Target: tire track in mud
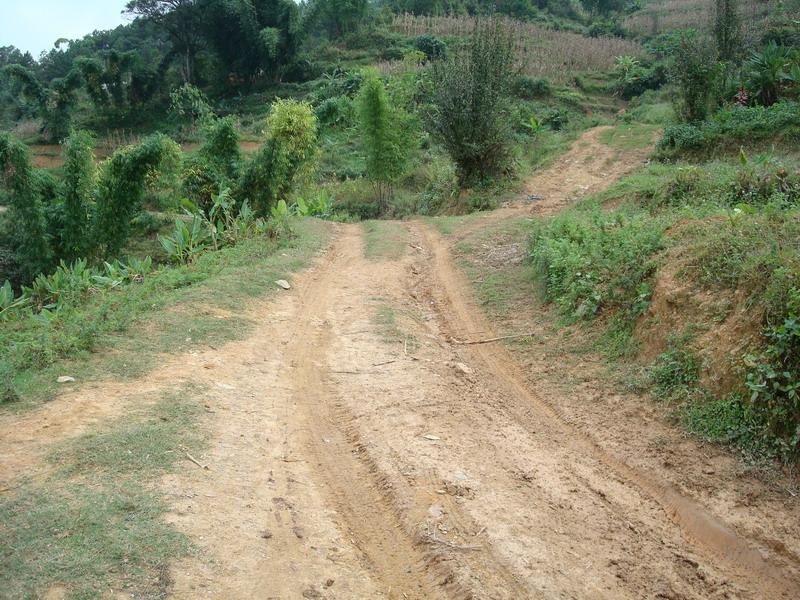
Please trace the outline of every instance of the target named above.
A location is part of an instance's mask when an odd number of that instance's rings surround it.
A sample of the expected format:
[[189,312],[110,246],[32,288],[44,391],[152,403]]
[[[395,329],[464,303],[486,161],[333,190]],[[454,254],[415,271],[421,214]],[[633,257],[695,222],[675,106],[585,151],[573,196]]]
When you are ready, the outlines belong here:
[[[379,457],[387,442],[372,437],[364,430],[369,425],[354,415],[350,387],[332,379],[358,372],[337,370],[342,357],[331,352],[330,343],[334,338],[340,340],[354,319],[364,319],[371,311],[370,300],[386,292],[384,285],[401,288],[408,265],[405,261],[370,262],[363,257],[363,236],[359,226],[341,226],[340,235],[319,277],[300,290],[294,341],[287,346],[286,359],[292,367],[292,383],[302,415],[300,419],[305,435],[305,456],[316,463],[316,473],[328,495],[330,504],[341,519],[340,529],[362,553],[367,568],[385,585],[391,598],[445,598],[464,599],[480,597],[527,598],[530,592],[494,553],[490,544],[479,540],[463,548],[428,531],[425,525],[431,501],[425,491],[441,489],[441,479],[426,477],[422,486],[409,486],[398,463],[382,464]],[[479,531],[479,527],[449,497],[434,493],[462,531]],[[372,336],[353,343],[361,351],[379,351],[384,342]]]
[[[466,346],[466,351],[482,363],[498,385],[506,388],[511,402],[505,409],[524,426],[540,428],[543,419],[563,432],[562,439],[576,451],[591,456],[602,463],[623,480],[632,484],[658,503],[670,521],[678,526],[684,537],[715,562],[720,562],[743,583],[744,587],[756,591],[763,598],[800,598],[800,583],[797,579],[797,565],[792,565],[796,572],[790,573],[762,555],[760,551],[694,500],[608,453],[589,436],[576,429],[558,409],[540,398],[526,386],[525,379],[508,350],[500,344]],[[423,241],[424,260],[428,263],[431,280],[428,284],[428,292],[442,328],[452,339],[463,337],[464,332],[482,331],[485,337],[493,337],[491,325],[471,301],[472,292],[460,271],[454,264],[449,251],[450,243],[428,226],[416,223],[408,227]]]
[[348,266],[361,257],[361,239],[354,227],[342,227],[339,238],[327,257],[327,264],[320,269],[321,274],[301,290],[293,338],[286,350],[286,358],[292,370],[292,385],[301,411],[306,433],[305,445],[316,464],[316,474],[323,482],[335,511],[343,521],[343,532],[363,555],[367,567],[382,582],[389,598],[448,598],[428,568],[429,558],[420,546],[407,534],[390,497],[391,490],[374,465],[370,465],[359,445],[357,432],[348,426],[352,419],[343,406],[337,402],[325,375],[325,352],[331,336],[330,316],[336,309],[336,292],[348,276]]

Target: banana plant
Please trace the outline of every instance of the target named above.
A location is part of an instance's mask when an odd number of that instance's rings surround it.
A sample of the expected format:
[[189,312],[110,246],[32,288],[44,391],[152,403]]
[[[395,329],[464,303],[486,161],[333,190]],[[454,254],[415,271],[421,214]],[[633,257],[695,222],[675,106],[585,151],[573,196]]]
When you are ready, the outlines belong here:
[[159,236],[159,241],[169,257],[183,264],[192,263],[196,258],[206,247],[210,233],[203,221],[198,215],[194,215],[189,226],[182,219],[176,219],[175,228],[171,236],[165,237]]
[[11,319],[17,309],[20,309],[26,306],[28,302],[25,296],[15,297],[13,290],[9,281],[6,280],[4,284],[0,289],[0,323]]

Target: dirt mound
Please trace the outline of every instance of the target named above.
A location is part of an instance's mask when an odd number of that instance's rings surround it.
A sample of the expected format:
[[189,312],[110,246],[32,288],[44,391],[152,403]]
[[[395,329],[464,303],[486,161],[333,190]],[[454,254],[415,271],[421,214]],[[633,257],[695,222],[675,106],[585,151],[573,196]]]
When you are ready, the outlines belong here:
[[634,338],[640,342],[639,359],[643,364],[649,364],[673,345],[690,347],[700,359],[700,384],[720,396],[742,389],[744,356],[761,342],[762,313],[748,304],[748,297],[745,293],[722,289],[710,290],[702,287],[685,274],[686,260],[677,252],[671,252],[662,258],[662,266],[657,273],[650,305],[634,327]]

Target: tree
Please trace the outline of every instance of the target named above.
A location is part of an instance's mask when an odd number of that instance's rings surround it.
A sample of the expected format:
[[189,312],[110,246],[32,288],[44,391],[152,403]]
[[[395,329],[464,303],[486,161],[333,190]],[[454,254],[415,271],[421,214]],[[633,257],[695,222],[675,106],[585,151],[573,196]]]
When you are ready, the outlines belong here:
[[294,0],[197,0],[202,13],[205,36],[226,68],[225,77],[239,79],[247,88],[259,77],[265,77],[278,82],[295,59],[301,42],[300,12]]
[[454,53],[446,60],[434,62],[432,69],[433,88],[432,97],[432,108],[427,120],[430,131],[442,144],[455,164],[461,183],[473,183],[483,178],[497,173],[507,166],[508,154],[507,93],[514,72],[513,43],[512,35],[497,18],[479,21],[466,50]]
[[97,171],[92,150],[93,142],[92,136],[88,132],[81,131],[72,133],[66,141],[64,149],[64,185],[63,196],[64,212],[61,236],[62,259],[69,262],[87,255],[90,247],[90,211],[97,185]]
[[197,0],[130,0],[126,5],[126,12],[150,19],[167,31],[172,41],[174,51],[182,57],[181,70],[184,82],[192,84],[195,80],[195,71],[197,55],[202,46],[201,23],[201,14]]
[[31,165],[27,147],[7,133],[0,133],[0,181],[9,192],[11,230],[13,237],[12,243],[16,260],[25,279],[29,279],[52,266],[52,255],[46,235],[47,228],[41,198],[41,188],[34,169]]
[[742,39],[741,22],[738,11],[738,0],[715,0],[715,12],[714,31],[717,47],[718,59],[724,61],[732,61],[741,54]]
[[367,175],[376,187],[379,203],[382,209],[386,209],[386,204],[392,193],[392,185],[405,171],[411,145],[412,138],[407,130],[408,117],[391,105],[382,82],[375,76],[371,76],[364,83],[357,100],[358,113],[363,142],[367,156]]
[[674,61],[670,70],[670,78],[676,86],[675,108],[677,113],[684,121],[692,123],[704,120],[710,112],[712,105],[712,99],[717,87],[719,78],[719,66],[716,60],[716,52],[704,41],[696,36],[683,34],[674,53]]
[[309,103],[290,100],[278,100],[273,104],[271,113],[267,121],[268,136],[264,145],[245,165],[238,185],[235,190],[235,196],[239,204],[246,200],[259,216],[269,216],[270,210],[279,200],[287,198],[296,182],[312,169],[317,150],[317,124],[313,109]]
[[99,256],[104,258],[117,256],[129,237],[131,220],[141,209],[147,178],[156,174],[166,163],[179,161],[181,154],[180,147],[166,136],[161,134],[157,134],[148,138],[137,146],[126,147],[116,151],[103,165],[96,194],[97,199],[96,210],[92,226],[95,248]]
[[77,101],[75,93],[82,83],[81,73],[76,69],[72,69],[65,77],[52,80],[49,87],[45,87],[31,70],[19,64],[7,65],[3,70],[4,74],[16,80],[20,85],[22,95],[33,102],[38,117],[42,119],[42,128],[51,141],[59,141],[70,131],[72,112]]
[[312,0],[308,8],[309,14],[308,20],[324,29],[331,38],[337,38],[343,35],[357,30],[367,16],[369,5],[367,0]]

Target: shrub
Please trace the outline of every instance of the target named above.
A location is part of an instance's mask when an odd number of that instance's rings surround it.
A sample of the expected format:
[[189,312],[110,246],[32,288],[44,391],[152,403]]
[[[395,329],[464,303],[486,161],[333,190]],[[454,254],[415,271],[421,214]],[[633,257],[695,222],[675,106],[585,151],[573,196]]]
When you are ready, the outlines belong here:
[[91,210],[97,183],[97,171],[92,150],[93,140],[88,132],[75,132],[67,139],[64,149],[64,218],[61,237],[62,258],[69,262],[86,255],[91,245],[89,226]]
[[777,102],[782,86],[790,77],[789,71],[793,62],[788,49],[771,42],[762,51],[753,53],[744,65],[745,82],[750,93],[764,106],[771,106]]
[[433,65],[432,75],[433,81],[432,110],[427,121],[431,132],[442,144],[456,165],[461,182],[470,184],[509,168],[509,156],[508,146],[509,130],[506,121],[506,96],[510,84],[513,64],[512,37],[498,19],[478,21],[467,49]]
[[622,309],[630,322],[645,311],[650,297],[649,278],[657,267],[651,257],[663,247],[665,224],[642,212],[627,213],[619,211],[610,215],[595,207],[584,211],[574,210],[555,217],[551,222],[536,225],[531,236],[531,257],[537,273],[545,285],[546,297],[557,304],[564,315],[572,319],[590,319],[607,309]]
[[676,86],[677,90],[675,101],[676,114],[689,123],[695,123],[704,120],[711,110],[719,75],[719,69],[714,51],[699,37],[686,34],[682,36],[673,58],[674,62],[670,70],[670,78]]
[[511,84],[511,90],[517,97],[529,100],[548,96],[551,92],[550,86],[547,80],[542,78],[536,79],[523,75],[518,75],[513,80]]
[[716,42],[718,58],[723,61],[731,61],[735,59],[739,53],[742,46],[742,27],[738,12],[738,0],[715,0],[715,9],[714,32]]
[[194,157],[186,160],[181,177],[183,194],[194,203],[197,208],[207,214],[213,204],[213,196],[220,192],[220,175],[209,162],[200,157]]
[[174,119],[183,127],[194,128],[197,124],[202,123],[214,115],[206,97],[201,90],[191,84],[187,83],[182,86],[174,90],[170,94],[170,112]]
[[653,387],[656,398],[671,402],[685,400],[694,394],[699,377],[700,363],[692,350],[686,347],[686,339],[670,339],[667,350],[659,355],[648,370],[649,379]]
[[208,125],[204,143],[200,150],[201,155],[212,165],[218,173],[231,180],[237,177],[239,164],[241,157],[239,146],[239,138],[234,118],[230,116],[214,120]]
[[166,136],[158,134],[148,138],[138,146],[127,147],[117,151],[103,165],[101,172],[97,194],[97,209],[93,224],[93,234],[98,254],[102,257],[112,257],[118,254],[128,239],[131,219],[138,213],[141,208],[147,180],[168,163],[181,161],[180,147]]
[[768,328],[765,334],[767,341],[766,347],[756,356],[750,358],[751,367],[747,377],[747,386],[750,392],[750,401],[751,409],[758,422],[762,423],[769,434],[779,442],[782,455],[788,459],[797,458],[800,453],[800,289],[795,288],[791,293],[786,316],[782,323],[775,327]]
[[392,194],[392,184],[404,173],[413,141],[408,125],[408,117],[391,105],[382,82],[376,76],[365,80],[358,98],[357,105],[363,143],[366,150],[367,160],[366,168],[367,176],[376,187],[380,206],[383,210]]
[[783,140],[787,142],[795,142],[800,140],[800,103],[783,101],[777,103],[770,107],[747,107],[735,106],[718,111],[709,121],[694,125],[679,125],[666,127],[663,136],[658,145],[658,149],[662,156],[672,156],[687,152],[712,148],[718,151],[720,147],[727,144],[738,150],[740,145],[756,143],[762,140]]
[[353,101],[347,96],[336,96],[322,101],[315,109],[315,114],[320,124],[326,126],[339,127],[337,126],[347,127],[351,125],[354,121],[355,110]]
[[422,35],[414,39],[414,48],[423,53],[431,61],[443,58],[446,56],[447,46],[441,39],[431,35]]
[[310,172],[313,166],[317,149],[317,122],[311,104],[290,100],[277,100],[272,107],[272,111],[267,121],[267,141],[253,158],[247,162],[234,194],[238,201],[248,200],[258,216],[265,217],[270,214],[270,210],[279,200],[287,197],[297,181]]
[[560,131],[569,123],[569,112],[563,108],[550,108],[542,115],[541,124],[547,126],[554,131]]
[[0,133],[0,176],[8,192],[12,241],[15,257],[23,276],[28,279],[41,272],[50,268],[52,264],[52,254],[46,236],[46,223],[41,198],[41,190],[38,184],[35,171],[31,165],[27,148],[7,133]]
[[655,90],[662,86],[667,80],[667,69],[663,63],[658,62],[650,66],[643,65],[633,57],[618,57],[616,68],[616,81],[614,85],[616,93],[624,99],[630,99],[643,93],[648,90]]

